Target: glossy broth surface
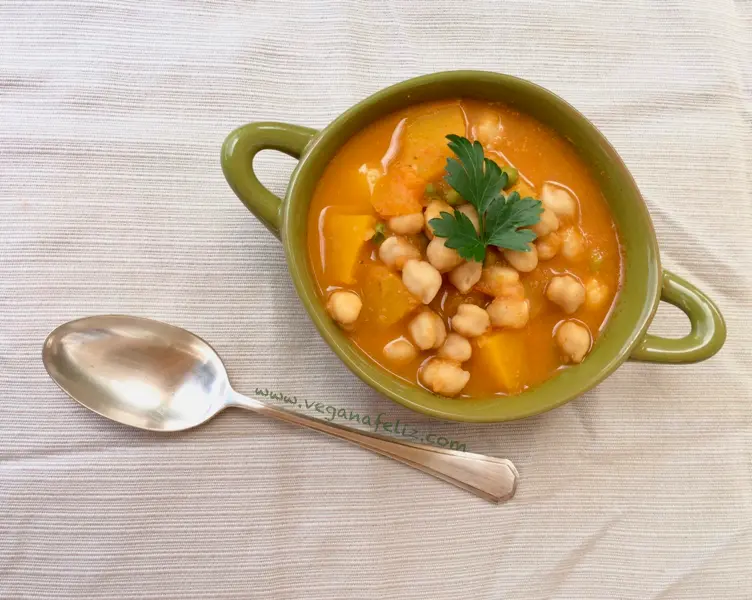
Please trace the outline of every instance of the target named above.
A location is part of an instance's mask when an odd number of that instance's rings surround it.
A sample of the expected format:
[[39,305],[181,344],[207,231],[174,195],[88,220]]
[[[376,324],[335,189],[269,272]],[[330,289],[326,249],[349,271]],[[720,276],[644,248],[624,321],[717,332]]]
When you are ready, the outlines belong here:
[[[622,258],[617,232],[602,193],[574,147],[551,129],[527,115],[500,104],[459,99],[412,106],[375,122],[348,141],[331,161],[317,185],[308,216],[308,243],[310,263],[323,303],[334,290],[347,289],[366,299],[374,294],[366,288],[385,267],[378,257],[378,244],[368,239],[377,223],[387,221],[374,210],[374,191],[401,163],[416,160],[408,185],[441,184],[448,153],[445,143],[430,143],[452,132],[473,139],[483,138],[482,124],[494,123],[494,140],[481,139],[487,156],[499,164],[517,167],[520,179],[512,189],[538,199],[545,181],[568,190],[577,201],[577,212],[570,226],[580,233],[586,245],[583,256],[571,261],[560,253],[549,260],[541,261],[532,272],[519,274],[529,306],[529,321],[524,328],[495,330],[503,355],[490,358],[483,339],[472,339],[473,356],[461,366],[472,375],[459,397],[474,397],[516,393],[551,377],[568,362],[553,339],[557,327],[568,319],[586,325],[595,344],[618,292],[622,271]],[[398,338],[411,339],[406,325],[423,307],[416,301],[404,317],[392,323],[380,308],[365,303],[356,323],[347,331],[355,345],[385,369],[414,384],[421,385],[419,370],[436,351],[420,351],[414,359],[402,364],[386,359],[383,347]],[[595,278],[605,291],[606,299],[594,307],[586,303],[570,316],[546,297],[545,290],[553,275],[570,274],[584,284]],[[461,294],[444,276],[444,284],[429,306],[451,327],[451,319],[462,302],[485,306],[493,299],[476,290]],[[412,242],[424,251],[428,241],[423,234],[410,236]],[[500,253],[490,252],[491,259],[504,263]],[[424,141],[419,130],[423,126],[429,132]],[[341,215],[360,219],[340,219]]]

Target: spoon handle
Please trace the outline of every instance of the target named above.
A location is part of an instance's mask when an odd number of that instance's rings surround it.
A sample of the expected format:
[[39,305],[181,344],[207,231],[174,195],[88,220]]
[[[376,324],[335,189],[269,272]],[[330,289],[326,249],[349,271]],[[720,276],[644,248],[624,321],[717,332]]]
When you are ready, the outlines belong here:
[[394,459],[473,493],[492,502],[498,502],[510,499],[514,495],[519,474],[513,464],[508,460],[483,455],[440,448],[422,444],[398,441],[382,435],[369,433],[315,419],[287,410],[267,405],[259,401],[234,392],[227,405],[240,407],[287,422],[325,433]]

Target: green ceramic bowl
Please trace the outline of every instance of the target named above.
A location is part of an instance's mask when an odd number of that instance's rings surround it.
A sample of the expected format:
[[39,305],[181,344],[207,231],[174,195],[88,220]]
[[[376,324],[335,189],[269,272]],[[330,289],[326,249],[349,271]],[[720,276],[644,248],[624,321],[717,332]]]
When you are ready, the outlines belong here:
[[[724,321],[713,302],[688,282],[661,268],[657,241],[648,210],[631,175],[611,145],[585,117],[558,96],[526,80],[490,72],[456,71],[423,76],[383,89],[346,111],[322,131],[283,123],[263,122],[248,124],[230,133],[222,147],[222,167],[228,182],[245,206],[283,242],[292,279],[304,306],[324,339],[357,376],[380,392],[408,408],[442,419],[476,422],[494,422],[512,420],[542,413],[565,403],[597,385],[627,359],[669,363],[688,363],[704,360],[715,354],[723,345],[726,333]],[[411,104],[459,96],[507,103],[553,127],[575,146],[597,179],[612,212],[626,256],[624,281],[614,311],[593,349],[582,364],[563,370],[551,379],[516,396],[461,400],[439,397],[388,374],[354,346],[328,316],[317,292],[307,252],[307,212],[317,182],[336,151],[352,136],[377,119]],[[290,180],[284,201],[263,187],[253,172],[253,159],[259,150],[276,149],[300,160]],[[660,300],[674,304],[688,315],[692,331],[683,338],[664,338],[646,333]]]

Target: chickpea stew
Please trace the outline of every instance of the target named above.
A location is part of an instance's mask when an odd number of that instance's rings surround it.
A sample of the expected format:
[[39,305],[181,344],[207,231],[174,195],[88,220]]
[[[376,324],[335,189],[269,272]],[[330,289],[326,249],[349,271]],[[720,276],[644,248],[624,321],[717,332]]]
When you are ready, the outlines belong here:
[[315,190],[308,215],[308,249],[314,276],[330,315],[365,354],[392,374],[442,396],[479,397],[516,394],[553,376],[558,370],[584,360],[603,327],[618,292],[622,275],[622,255],[616,229],[598,185],[572,145],[551,129],[527,115],[500,104],[458,99],[415,105],[378,120],[349,140],[329,163]]

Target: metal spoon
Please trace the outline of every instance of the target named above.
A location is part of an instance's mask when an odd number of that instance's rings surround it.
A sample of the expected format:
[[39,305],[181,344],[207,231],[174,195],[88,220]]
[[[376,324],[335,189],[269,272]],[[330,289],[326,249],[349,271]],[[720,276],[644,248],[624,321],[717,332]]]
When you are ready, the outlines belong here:
[[135,317],[111,315],[90,317],[69,322],[55,329],[46,340],[43,349],[43,360],[48,373],[61,389],[85,407],[111,420],[142,429],[156,431],[179,431],[195,427],[207,421],[227,407],[240,407],[343,439],[426,472],[493,502],[509,499],[514,495],[518,474],[513,464],[508,460],[400,441],[311,418],[246,397],[233,390],[221,359],[208,343],[186,330],[157,321]]

